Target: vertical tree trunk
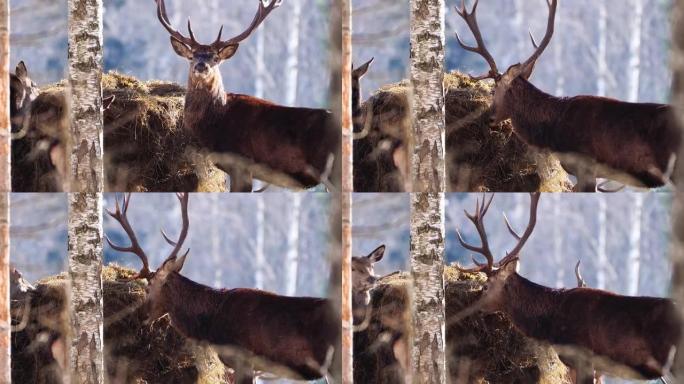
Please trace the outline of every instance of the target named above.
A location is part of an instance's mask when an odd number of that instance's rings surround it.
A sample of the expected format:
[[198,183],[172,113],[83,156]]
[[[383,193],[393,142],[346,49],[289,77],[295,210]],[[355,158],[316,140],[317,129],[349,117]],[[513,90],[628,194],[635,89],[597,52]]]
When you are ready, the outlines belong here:
[[412,125],[411,162],[412,192],[444,192],[446,187],[444,147],[445,135],[444,92],[443,82],[444,72],[444,24],[444,0],[411,0],[411,19],[410,33],[411,53],[412,114],[413,120]]
[[255,32],[256,45],[255,62],[255,97],[260,98],[264,98],[265,92],[265,77],[266,75],[264,59],[265,53],[265,34],[264,30],[267,25],[263,23]]
[[608,266],[607,247],[607,232],[606,219],[607,213],[606,194],[601,194],[597,196],[599,205],[598,210],[598,228],[597,255],[597,264],[596,268],[597,284],[596,288],[604,290],[607,286],[607,270]]
[[637,102],[639,98],[640,72],[641,68],[641,62],[640,58],[641,48],[643,9],[643,0],[632,0],[632,7],[633,13],[632,18],[630,21],[630,32],[631,34],[629,46],[628,83],[628,101],[633,102]]
[[9,194],[11,190],[10,151],[10,135],[11,129],[10,125],[9,92],[10,87],[9,80],[9,0],[0,0],[0,384],[9,384],[11,380],[11,360],[10,351],[11,343],[10,335],[11,323],[9,305],[10,290],[9,285]]
[[219,228],[221,227],[217,222],[221,215],[221,211],[219,207],[219,198],[220,194],[216,193],[210,194],[212,218],[210,229],[211,258],[212,258],[214,274],[214,279],[213,286],[218,289],[224,286],[222,279],[223,279],[223,261],[221,249],[221,237],[219,233]]
[[446,383],[445,342],[444,271],[444,193],[446,186],[444,147],[445,125],[443,78],[444,74],[444,17],[444,0],[410,0],[411,16],[410,21],[412,104],[412,134],[411,167],[412,181],[411,208],[411,245],[410,258],[412,281],[412,329],[411,358],[413,383]]
[[553,228],[553,251],[556,274],[555,284],[556,288],[561,288],[565,287],[564,281],[566,268],[568,268],[567,263],[563,256],[563,236],[561,231],[562,229],[560,224],[562,221],[560,218],[562,214],[561,211],[561,194],[556,193],[552,195],[553,212],[555,220]]
[[68,251],[69,258],[71,338],[70,355],[71,383],[100,383],[104,382],[101,261],[102,257],[102,182],[103,178],[102,155],[102,89],[101,85],[102,71],[102,0],[68,0],[69,18],[69,78],[71,93],[71,175],[69,202]]
[[301,2],[301,0],[291,0],[289,4],[293,12],[290,17],[289,36],[287,43],[287,57],[285,65],[285,93],[286,95],[285,104],[289,106],[294,106],[297,100],[299,63],[298,58],[300,38]]
[[352,0],[342,0],[341,3],[341,55],[341,99],[342,144],[341,149],[342,181],[341,212],[341,233],[342,238],[341,245],[342,252],[341,259],[342,292],[341,297],[342,343],[342,384],[353,384],[353,329],[352,306],[352,286],[351,269],[352,247],[352,203],[353,181],[353,137],[352,84],[351,76],[352,64]]
[[598,1],[597,3],[598,9],[598,39],[597,66],[597,96],[606,96],[607,92],[608,67],[607,64],[607,5],[605,1]]
[[[559,2],[557,6],[557,11],[555,24],[556,30],[554,53],[554,63],[556,70],[555,74],[556,79],[555,92],[555,96],[562,97],[565,93],[565,84],[566,80],[565,75],[567,63],[563,59],[563,38],[562,34],[563,28],[560,27],[562,23],[563,12],[561,9],[563,2]],[[520,57],[525,57],[524,55]]]
[[299,228],[301,205],[301,194],[297,193],[291,194],[292,204],[290,211],[290,219],[287,237],[287,251],[285,265],[285,269],[286,285],[285,294],[289,296],[294,296],[296,293],[298,278],[298,271],[299,255],[298,251],[299,243]]
[[643,194],[639,193],[634,193],[633,196],[633,217],[631,221],[631,227],[629,237],[629,253],[627,263],[627,295],[634,296],[638,294],[640,272],[641,256],[640,250],[642,225],[641,225],[643,205]]
[[265,282],[264,273],[265,269],[264,240],[265,229],[264,224],[264,215],[265,211],[263,194],[259,194],[256,198],[256,223],[257,229],[255,247],[255,287],[258,289],[265,289]]
[[[672,226],[673,224],[672,248],[673,273],[672,284],[672,296],[675,302],[684,303],[684,195],[681,191],[684,186],[680,183],[684,178],[684,167],[679,167],[675,178],[678,182],[674,194]],[[673,3],[672,18],[673,25],[672,58],[673,71],[672,102],[679,123],[680,131],[684,135],[684,1],[678,0]],[[674,365],[672,370],[676,372],[684,372],[684,353],[676,353]],[[684,338],[679,341],[678,351],[684,351]],[[680,317],[684,319],[684,305],[677,306],[680,313]],[[679,159],[684,157],[684,146],[679,151]]]

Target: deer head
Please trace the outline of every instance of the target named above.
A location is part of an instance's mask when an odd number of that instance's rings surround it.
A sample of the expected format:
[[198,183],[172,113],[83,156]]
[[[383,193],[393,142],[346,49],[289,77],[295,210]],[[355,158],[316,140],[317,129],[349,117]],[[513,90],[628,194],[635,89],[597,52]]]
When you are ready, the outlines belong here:
[[511,113],[506,106],[505,96],[513,81],[519,78],[527,80],[531,75],[538,59],[548,46],[554,33],[555,14],[558,0],[545,0],[549,8],[549,12],[546,32],[541,44],[537,44],[530,31],[530,37],[535,50],[529,58],[523,62],[512,65],[501,75],[493,57],[486,47],[477,22],[476,12],[479,0],[476,0],[471,11],[467,11],[465,0],[462,0],[461,8],[456,8],[456,12],[463,18],[471,31],[476,42],[476,46],[470,46],[465,44],[457,33],[456,37],[459,44],[463,49],[478,54],[484,58],[491,69],[485,74],[477,77],[471,76],[473,80],[483,80],[491,77],[495,82],[493,105],[495,122],[499,123],[509,118]]
[[514,248],[505,255],[499,262],[495,263],[493,254],[490,249],[484,224],[484,218],[493,199],[493,194],[488,201],[484,195],[481,201],[477,200],[475,214],[465,212],[466,216],[474,225],[481,240],[481,246],[476,246],[466,243],[457,229],[458,240],[464,248],[482,255],[487,259],[487,264],[481,264],[475,261],[477,267],[470,269],[459,269],[465,272],[482,272],[486,274],[487,281],[483,288],[483,292],[479,302],[480,308],[486,312],[493,312],[499,310],[503,307],[502,294],[509,279],[514,276],[518,276],[516,271],[520,253],[533,231],[536,223],[537,211],[540,193],[532,193],[528,225],[522,236],[515,231],[504,215],[504,220],[508,230],[518,241]]
[[367,293],[376,285],[378,278],[374,272],[374,264],[382,260],[386,248],[385,245],[381,245],[369,254],[367,256],[355,257],[352,258],[352,288],[355,294],[366,294],[367,298],[366,304],[368,304],[370,298]]
[[131,196],[130,192],[124,197],[121,205],[117,196],[115,211],[106,210],[108,214],[119,223],[130,240],[131,246],[122,246],[114,244],[107,236],[106,239],[110,246],[117,251],[131,253],[139,257],[142,262],[142,268],[133,279],[147,279],[146,297],[143,307],[144,312],[148,314],[148,320],[155,320],[168,312],[169,305],[167,296],[162,294],[167,279],[170,275],[180,273],[189,252],[189,248],[182,256],[178,257],[180,251],[187,236],[189,227],[188,202],[188,193],[176,194],[181,206],[182,226],[178,239],[174,241],[162,231],[162,235],[167,242],[174,247],[160,267],[155,272],[149,269],[148,257],[140,245],[127,216]]
[[164,0],[156,0],[158,18],[162,25],[170,34],[171,45],[176,53],[190,61],[190,79],[189,86],[210,86],[220,81],[221,77],[218,67],[222,62],[231,58],[237,51],[240,42],[246,39],[265,19],[274,9],[280,6],[283,0],[272,0],[265,6],[263,0],[259,0],[259,7],[251,24],[244,32],[227,40],[222,40],[223,26],[219,31],[218,36],[214,42],[208,45],[197,42],[194,36],[190,20],[187,25],[189,37],[185,36],[171,26],[166,11]]
[[375,58],[371,58],[371,59],[357,68],[352,67],[352,89],[359,90],[360,88],[360,80],[367,72]]
[[10,104],[12,124],[19,127],[23,126],[23,120],[30,104],[35,100],[39,93],[39,89],[35,82],[30,79],[27,68],[24,62],[22,60],[17,66],[14,74],[10,74]]

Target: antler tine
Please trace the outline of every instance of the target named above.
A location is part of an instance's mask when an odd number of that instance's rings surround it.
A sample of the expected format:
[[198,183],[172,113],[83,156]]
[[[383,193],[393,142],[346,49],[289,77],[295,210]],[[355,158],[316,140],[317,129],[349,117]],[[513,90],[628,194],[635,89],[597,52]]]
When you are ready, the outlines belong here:
[[162,229],[162,234],[165,239],[170,245],[175,246],[167,258],[167,260],[172,259],[177,257],[178,253],[182,247],[187,235],[189,227],[188,202],[190,196],[186,193],[180,193],[176,195],[181,205],[182,227],[177,241],[171,240]]
[[249,27],[242,33],[232,38],[225,41],[218,40],[212,45],[217,48],[221,48],[230,45],[239,43],[249,37],[254,30],[261,24],[272,11],[280,6],[283,0],[270,0],[267,6],[264,6],[264,0],[259,0],[259,7]]
[[465,50],[478,54],[484,58],[490,67],[490,71],[486,74],[477,77],[471,76],[472,79],[479,80],[490,78],[494,78],[499,75],[499,72],[495,61],[493,57],[486,47],[478,25],[476,13],[479,0],[476,0],[471,11],[469,13],[464,0],[462,0],[460,9],[456,6],[456,11],[459,16],[464,19],[475,39],[477,45],[475,47],[466,45],[462,40],[458,33],[456,33],[456,37],[459,44]]
[[552,37],[554,32],[556,10],[557,8],[558,0],[546,0],[547,5],[549,9],[549,14],[547,23],[547,27],[545,35],[540,44],[537,44],[531,32],[530,31],[530,36],[535,47],[535,51],[523,64],[523,68],[534,64],[550,43]]
[[457,237],[461,245],[468,250],[481,254],[486,258],[488,264],[481,264],[473,260],[477,267],[469,269],[458,268],[462,271],[467,272],[483,272],[488,273],[492,271],[494,264],[494,258],[489,247],[488,240],[484,224],[484,218],[492,202],[494,194],[493,194],[487,202],[486,196],[484,196],[481,202],[477,198],[475,214],[471,214],[464,210],[465,214],[474,225],[481,240],[481,247],[474,246],[465,242],[460,232],[457,229]]
[[189,20],[188,23],[188,27],[190,31],[191,38],[186,37],[178,31],[172,27],[167,15],[165,4],[164,0],[155,0],[157,4],[157,15],[159,20],[164,28],[169,32],[172,37],[181,42],[187,45],[192,47],[198,45],[197,41],[195,40],[191,30]]
[[518,240],[522,239],[521,238],[521,237],[513,228],[508,219],[506,214],[504,212],[503,214],[504,220],[508,230],[510,234]]
[[191,25],[191,21],[189,17],[187,21],[187,26],[190,37],[194,44],[199,44],[196,39],[193,32]]
[[108,236],[104,236],[109,245],[114,249],[121,252],[133,253],[141,259],[143,267],[136,276],[136,278],[146,278],[150,276],[149,263],[146,255],[139,243],[136,235],[127,217],[127,213],[131,195],[130,193],[123,196],[123,210],[119,202],[118,196],[115,196],[115,212],[108,210],[105,212],[119,223],[124,231],[130,239],[131,245],[127,247],[114,244]]
[[575,274],[577,281],[577,286],[580,287],[586,287],[587,285],[585,281],[582,277],[580,271],[580,266],[581,260],[578,260],[575,267]]
[[540,198],[540,193],[530,193],[531,200],[529,218],[528,224],[526,229],[522,236],[518,235],[512,228],[508,220],[506,220],[509,231],[519,241],[516,245],[497,265],[502,266],[512,261],[519,258],[519,254],[526,242],[528,240],[532,233],[536,224],[538,203]]

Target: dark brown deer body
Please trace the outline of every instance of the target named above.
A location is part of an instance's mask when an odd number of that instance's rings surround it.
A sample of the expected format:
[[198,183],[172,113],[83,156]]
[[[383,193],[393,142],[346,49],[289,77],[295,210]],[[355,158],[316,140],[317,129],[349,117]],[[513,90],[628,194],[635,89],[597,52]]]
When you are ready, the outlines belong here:
[[662,104],[630,103],[596,96],[579,96],[567,98],[554,97],[539,90],[528,81],[540,56],[548,46],[554,33],[554,28],[557,0],[546,0],[549,10],[546,34],[539,45],[531,38],[536,50],[525,62],[511,66],[502,75],[498,69],[495,60],[486,48],[476,20],[477,0],[469,14],[463,1],[458,13],[466,22],[476,41],[476,46],[467,46],[458,36],[458,42],[464,49],[481,55],[490,66],[489,73],[473,79],[493,78],[495,82],[493,108],[497,123],[510,118],[516,134],[529,145],[556,153],[567,171],[575,175],[578,180],[575,190],[596,191],[596,177],[608,178],[639,187],[656,187],[664,185],[672,174],[681,139],[670,107]]
[[301,108],[280,106],[268,101],[249,96],[229,93],[224,91],[219,65],[235,54],[241,41],[247,38],[283,0],[271,0],[266,7],[261,0],[254,20],[244,33],[225,41],[221,41],[221,31],[215,42],[209,45],[197,43],[188,22],[189,38],[170,27],[163,0],[156,0],[158,5],[158,19],[171,35],[171,43],[176,53],[191,62],[185,105],[184,118],[185,129],[189,130],[203,148],[216,153],[234,155],[288,176],[305,188],[312,187],[324,181],[330,181],[334,186],[339,184],[339,161],[335,158],[340,148],[341,136],[339,126],[329,111],[321,109]]
[[[647,103],[629,103],[602,97],[584,96],[561,98],[544,93],[522,77],[516,77],[511,83],[495,112],[499,121],[510,117],[516,134],[529,145],[569,156],[578,156],[577,161],[590,161],[586,169],[588,178],[605,177],[632,185],[651,188],[662,186],[669,172],[670,162],[677,152],[681,143],[681,135],[677,127],[671,107],[667,105]],[[574,174],[579,177],[584,175]]]
[[624,378],[653,379],[666,375],[673,357],[672,354],[680,339],[682,322],[672,301],[664,298],[622,296],[610,292],[588,288],[554,289],[536,284],[518,275],[516,271],[520,253],[535,226],[539,194],[533,194],[530,212],[530,220],[524,235],[518,235],[506,221],[510,233],[518,239],[518,245],[496,264],[489,247],[483,220],[491,202],[484,199],[477,206],[475,214],[468,216],[475,225],[483,244],[478,247],[466,243],[459,234],[458,239],[465,248],[483,254],[488,262],[468,271],[484,272],[487,276],[487,281],[476,307],[486,312],[503,312],[509,317],[517,329],[527,336],[552,345],[559,349],[567,347],[572,348],[572,353],[563,352],[566,362],[573,353],[587,354],[596,371]]
[[189,224],[187,208],[188,194],[179,195],[183,220],[183,226],[177,241],[170,240],[164,233],[165,239],[175,248],[157,271],[150,272],[147,256],[138,243],[135,233],[127,219],[127,213],[130,195],[124,199],[122,208],[117,202],[115,211],[107,213],[119,222],[131,241],[131,247],[116,246],[107,238],[111,247],[118,251],[134,253],[143,261],[143,267],[136,277],[148,279],[147,296],[143,308],[151,321],[168,314],[174,327],[186,337],[209,344],[214,348],[223,362],[235,370],[237,382],[251,382],[255,370],[272,373],[285,378],[312,380],[324,377],[332,360],[335,345],[340,336],[341,324],[337,312],[327,299],[303,297],[288,297],[254,289],[217,290],[192,281],[180,274],[188,252],[179,257],[179,252],[187,235]]

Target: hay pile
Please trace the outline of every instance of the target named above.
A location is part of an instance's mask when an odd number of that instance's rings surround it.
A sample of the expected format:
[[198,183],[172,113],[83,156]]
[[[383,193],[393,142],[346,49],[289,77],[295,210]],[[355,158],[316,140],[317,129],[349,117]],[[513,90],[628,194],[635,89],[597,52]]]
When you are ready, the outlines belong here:
[[[103,93],[105,97],[115,95],[115,100],[104,113],[104,159],[106,179],[105,191],[168,192],[182,191],[195,192],[222,192],[226,190],[226,174],[207,161],[205,156],[197,152],[182,128],[185,89],[177,84],[157,81],[143,82],[132,77],[112,72],[103,77]],[[13,166],[13,191],[53,192],[61,190],[61,182],[50,160],[48,151],[51,145],[66,146],[69,139],[68,110],[65,97],[66,83],[61,82],[42,89],[37,99],[32,103],[28,128],[25,136],[13,142],[12,156]]]
[[158,81],[143,82],[132,77],[112,72],[103,77],[104,96],[114,95],[115,99],[112,105],[104,114],[105,127],[104,142],[105,166],[108,191],[118,191],[165,192],[174,191],[221,192],[225,191],[226,175],[211,164],[202,156],[197,154],[191,146],[191,139],[182,128],[185,89],[177,84]]
[[[494,126],[490,123],[491,85],[484,81],[475,81],[457,71],[445,75],[446,141],[447,172],[450,185],[448,189],[453,192],[492,191],[498,192],[525,191],[562,192],[571,188],[567,175],[556,158],[547,153],[542,153],[526,145],[514,135],[510,121]],[[397,187],[396,177],[401,177],[392,160],[392,154],[386,151],[395,149],[400,144],[408,148],[407,139],[410,125],[408,97],[409,81],[404,81],[381,88],[362,105],[362,111],[366,118],[372,117],[373,121],[367,136],[354,145],[359,154],[355,158],[355,185],[364,191],[374,187],[378,191],[397,191],[390,188]]]
[[[121,280],[134,276],[135,271],[114,266],[103,268],[105,357],[106,373],[109,383],[220,383],[228,381],[225,370],[214,352],[185,339],[172,328],[166,316],[149,325],[143,325],[145,317],[140,307],[145,298],[145,283],[137,281],[130,282]],[[66,323],[63,317],[65,301],[64,294],[65,275],[61,275],[37,282],[36,290],[27,294],[30,306],[28,326],[22,331],[13,333],[12,342],[13,365],[12,370],[12,382],[29,383],[61,383],[59,367],[52,355],[50,347],[66,330]],[[12,304],[13,323],[18,324],[25,309],[23,300],[14,300]]]
[[[453,267],[447,267],[445,274],[446,281],[447,359],[450,381],[456,383],[535,383],[554,384],[567,383],[567,370],[550,347],[540,345],[518,333],[502,314],[475,314],[456,322],[460,312],[476,301],[479,296],[485,278],[480,274],[458,274]],[[405,334],[405,325],[409,321],[406,309],[408,304],[407,291],[409,274],[403,273],[382,279],[372,295],[373,314],[367,330],[354,334],[354,383],[404,383],[400,366],[394,358],[391,345],[399,333]]]

